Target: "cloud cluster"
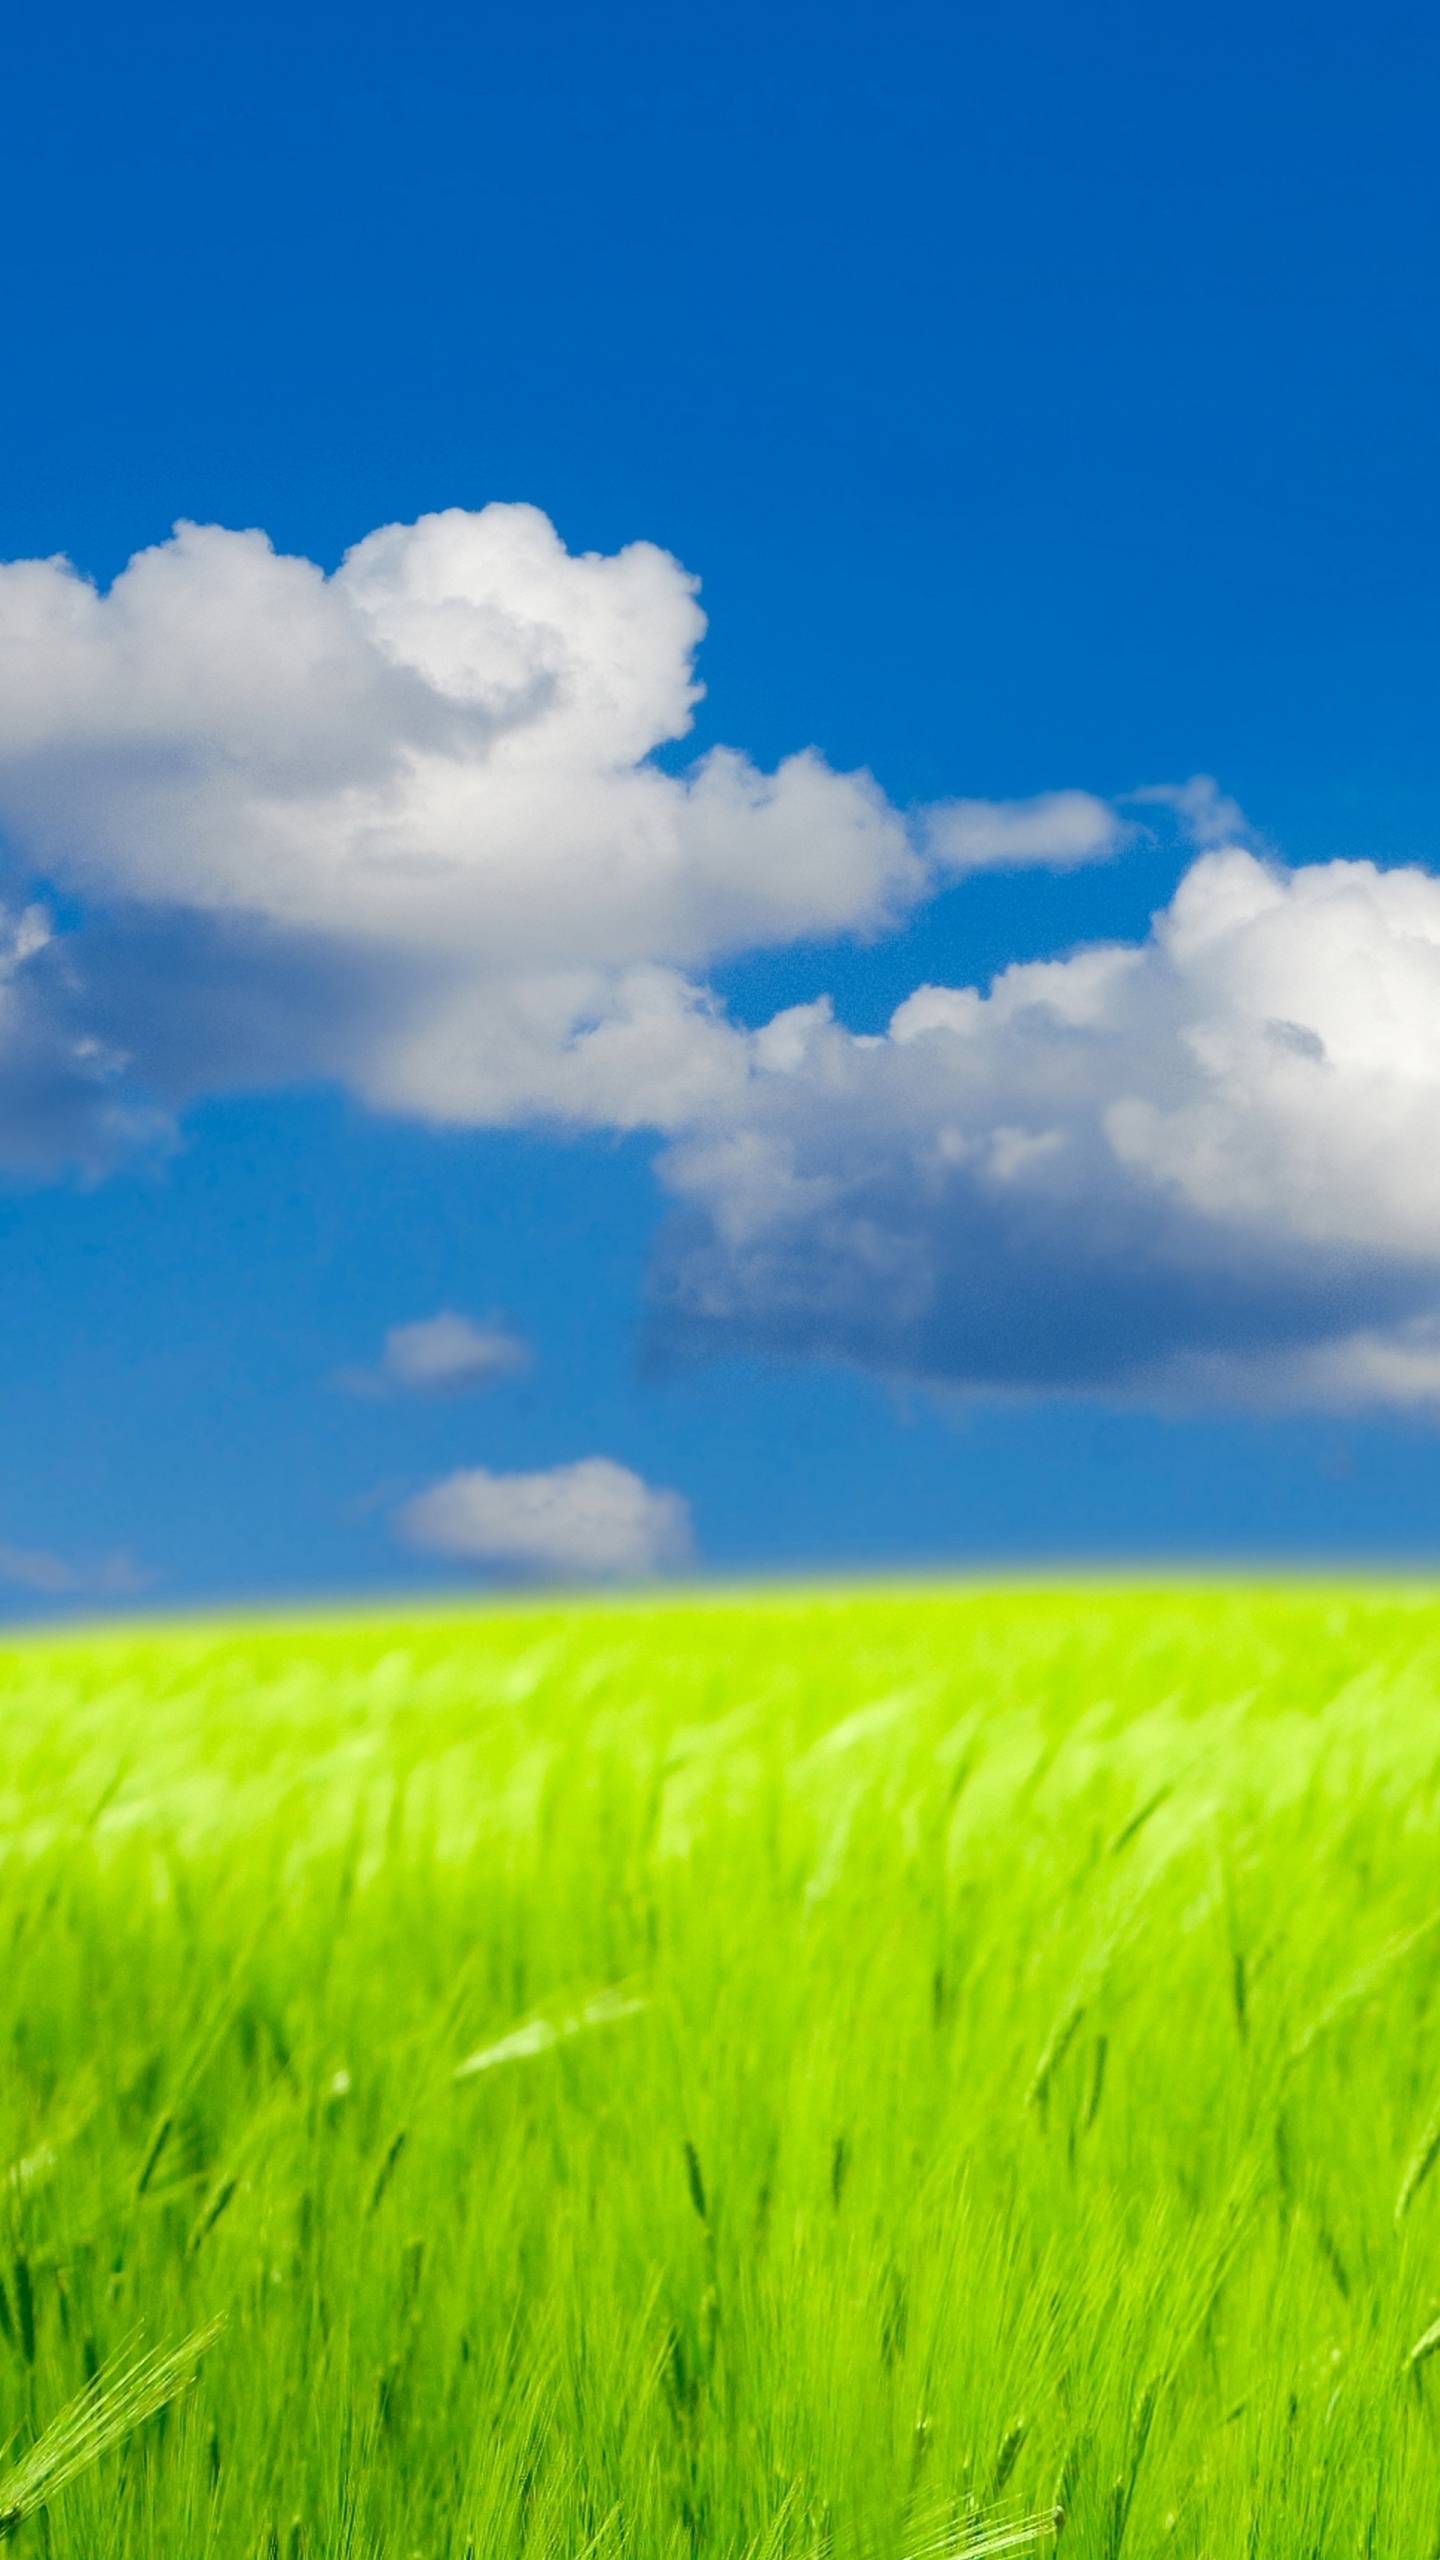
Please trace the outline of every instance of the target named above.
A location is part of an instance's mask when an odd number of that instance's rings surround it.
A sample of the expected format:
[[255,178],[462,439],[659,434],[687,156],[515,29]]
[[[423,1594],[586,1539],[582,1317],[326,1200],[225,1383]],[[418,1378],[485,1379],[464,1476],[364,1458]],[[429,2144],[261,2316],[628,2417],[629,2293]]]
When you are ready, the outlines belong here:
[[[0,933],[0,1158],[32,1170],[165,1144],[169,1114],[199,1094],[327,1076],[380,1108],[466,1125],[562,1123],[660,1132],[676,1211],[659,1248],[650,1325],[657,1360],[726,1350],[840,1359],[962,1390],[1305,1406],[1440,1406],[1440,884],[1423,872],[1336,862],[1288,872],[1248,848],[1238,811],[1203,780],[1131,794],[1128,818],[1082,791],[898,812],[871,780],[801,751],[767,774],[727,747],[676,773],[655,756],[689,729],[702,620],[689,574],[653,545],[574,557],[534,508],[499,505],[372,533],[330,577],[251,534],[184,525],[100,592],[61,560],[0,568],[0,815],[10,866]],[[989,988],[917,988],[880,1038],[853,1036],[818,1004],[751,1032],[726,1015],[706,975],[725,952],[883,929],[966,870],[1109,860],[1154,806],[1188,829],[1198,857],[1147,941],[1004,971]],[[435,1391],[500,1373],[446,1316],[393,1334],[371,1390]],[[81,925],[53,924],[56,893]]]
[[458,1471],[411,1499],[397,1516],[397,1532],[410,1546],[451,1559],[512,1573],[565,1577],[643,1579],[687,1564],[693,1552],[688,1506],[678,1493],[651,1488],[633,1471],[600,1456],[539,1472],[498,1474],[479,1468]]

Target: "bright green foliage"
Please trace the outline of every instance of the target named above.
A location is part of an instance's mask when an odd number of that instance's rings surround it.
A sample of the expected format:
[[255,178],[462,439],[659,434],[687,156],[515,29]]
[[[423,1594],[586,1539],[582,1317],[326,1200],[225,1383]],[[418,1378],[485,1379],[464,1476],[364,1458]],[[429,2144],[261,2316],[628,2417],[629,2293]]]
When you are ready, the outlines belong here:
[[1417,1591],[1096,1589],[722,1599],[117,1635],[11,1645],[0,1664],[0,2486],[97,2368],[165,2353],[224,2313],[193,2388],[13,2527],[19,2557],[427,2560],[682,2560],[974,2552],[1009,2519],[1063,2506],[1063,2560],[1206,2554],[1213,2560],[1433,2560],[1440,2532],[1440,2130],[1440,1601]]

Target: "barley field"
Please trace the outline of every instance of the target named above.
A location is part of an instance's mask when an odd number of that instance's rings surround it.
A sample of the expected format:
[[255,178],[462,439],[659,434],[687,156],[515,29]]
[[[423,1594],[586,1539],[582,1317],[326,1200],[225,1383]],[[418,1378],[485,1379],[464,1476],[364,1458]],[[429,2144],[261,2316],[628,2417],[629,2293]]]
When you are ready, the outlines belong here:
[[812,2560],[910,2560],[964,2553],[1432,2560],[1440,2541],[1440,2086],[1440,1599],[1420,1588],[1293,1585],[771,1593],[30,1637],[0,1650],[0,2537],[56,2560],[215,2554],[242,2560]]

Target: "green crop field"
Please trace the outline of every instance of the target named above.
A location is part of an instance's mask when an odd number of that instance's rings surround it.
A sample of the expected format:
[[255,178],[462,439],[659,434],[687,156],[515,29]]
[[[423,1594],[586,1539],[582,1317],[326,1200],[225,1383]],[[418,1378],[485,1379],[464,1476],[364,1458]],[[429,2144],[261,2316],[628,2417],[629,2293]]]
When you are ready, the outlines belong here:
[[1440,2536],[1440,2052],[1440,1599],[1409,1588],[1103,1587],[688,1599],[23,1639],[0,1654],[0,2530],[23,2556],[364,2560],[690,2560],[690,2554],[883,2560],[1004,2549],[1095,2560],[1163,2553],[1433,2560]]

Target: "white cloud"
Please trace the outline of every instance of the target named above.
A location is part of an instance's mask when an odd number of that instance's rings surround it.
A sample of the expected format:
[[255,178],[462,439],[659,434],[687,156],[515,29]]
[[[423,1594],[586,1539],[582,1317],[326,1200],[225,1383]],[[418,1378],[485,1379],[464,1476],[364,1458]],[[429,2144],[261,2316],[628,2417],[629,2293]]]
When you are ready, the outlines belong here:
[[849,1359],[886,1372],[997,1392],[1095,1391],[1137,1398],[1351,1409],[1367,1404],[1435,1408],[1440,1351],[1440,880],[1343,861],[1286,873],[1233,846],[1200,857],[1145,944],[1090,948],[1066,960],[1011,967],[988,989],[923,987],[898,1008],[884,1039],[855,1039],[815,1005],[778,1020],[758,1040],[744,1109],[697,1128],[668,1155],[665,1175],[684,1209],[663,1243],[652,1326],[662,1356],[727,1349]]
[[388,1329],[381,1358],[375,1370],[349,1369],[340,1372],[335,1383],[352,1393],[375,1397],[400,1392],[424,1395],[447,1395],[490,1386],[529,1367],[529,1354],[524,1343],[495,1320],[482,1328],[453,1311],[443,1310],[433,1317]]
[[1183,1014],[1173,1027],[1179,1069],[1167,1083],[1117,1095],[1107,1109],[1106,1132],[1119,1160],[1172,1188],[1204,1216],[1252,1230],[1429,1261],[1440,1253],[1440,883],[1416,870],[1379,871],[1371,863],[1332,863],[1283,875],[1236,851],[1206,857],[1192,869],[1158,928],[1157,952],[1170,984],[1184,990]]
[[125,1053],[84,1025],[68,1021],[64,968],[42,975],[58,949],[44,910],[33,903],[18,912],[0,905],[0,1163],[28,1173],[45,1173],[64,1160],[96,1175],[122,1156],[168,1149],[173,1137],[169,1117],[118,1090],[127,1062]]
[[925,817],[925,848],[945,871],[958,875],[979,868],[1011,868],[1040,863],[1059,870],[1106,859],[1118,852],[1127,832],[1112,806],[1083,791],[1053,791],[1025,800],[997,803],[962,799],[934,806]]
[[1311,1343],[1270,1345],[1260,1357],[1220,1353],[1179,1358],[1172,1364],[1169,1401],[1192,1409],[1226,1404],[1264,1413],[1318,1412],[1352,1416],[1384,1408],[1408,1411],[1428,1421],[1440,1421],[1440,1307],[1384,1327],[1363,1328]]
[[411,1499],[397,1515],[396,1530],[409,1545],[456,1560],[545,1576],[646,1578],[689,1561],[692,1551],[688,1506],[676,1492],[653,1489],[631,1471],[604,1457],[592,1457],[543,1472],[495,1474],[481,1467],[458,1471]]
[[0,987],[6,986],[30,958],[51,940],[51,928],[45,909],[33,903],[17,915],[0,904]]
[[376,1105],[471,1124],[553,1117],[597,1125],[681,1127],[744,1081],[743,1048],[692,976],[722,952],[875,928],[901,915],[945,873],[980,861],[1098,859],[1118,837],[1113,812],[1079,792],[999,807],[969,802],[906,821],[865,773],[837,774],[810,750],[763,774],[735,750],[715,748],[681,776],[660,769],[652,750],[685,736],[697,696],[692,657],[704,627],[691,576],[653,544],[573,558],[534,507],[500,504],[381,529],[355,547],[335,574],[273,552],[262,534],[188,525],[135,559],[104,595],[60,559],[0,567],[0,822],[29,872],[87,900],[95,919],[45,981],[62,1039],[96,1038],[154,1092],[175,1100],[231,1082],[332,1074]]
[[381,1365],[384,1376],[398,1387],[424,1393],[488,1383],[526,1368],[529,1356],[522,1342],[496,1323],[482,1329],[452,1311],[443,1311],[432,1318],[389,1329]]
[[1124,795],[1125,805],[1166,807],[1170,810],[1186,838],[1200,850],[1252,845],[1257,840],[1237,802],[1221,791],[1213,776],[1198,773],[1181,784],[1160,784],[1138,788]]
[[902,820],[865,775],[840,776],[806,752],[767,775],[722,748],[677,778],[650,761],[654,748],[685,734],[697,694],[691,660],[703,627],[691,578],[655,546],[637,542],[614,557],[570,557],[537,509],[499,505],[373,533],[329,580],[309,562],[275,556],[262,535],[191,526],[134,560],[103,597],[61,560],[0,568],[0,821],[35,870],[96,903],[191,913],[341,947],[357,981],[325,1062],[377,1102],[467,1121],[555,1114],[610,1123],[618,1114],[614,1079],[594,1035],[612,1026],[624,1053],[622,1118],[661,1120],[677,1062],[683,1091],[707,1081],[724,1042],[682,973],[721,950],[880,923],[924,891],[927,873]]

